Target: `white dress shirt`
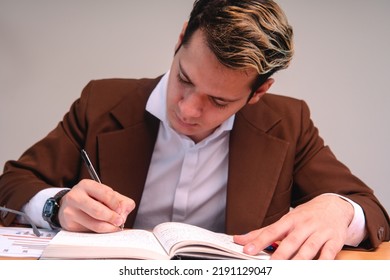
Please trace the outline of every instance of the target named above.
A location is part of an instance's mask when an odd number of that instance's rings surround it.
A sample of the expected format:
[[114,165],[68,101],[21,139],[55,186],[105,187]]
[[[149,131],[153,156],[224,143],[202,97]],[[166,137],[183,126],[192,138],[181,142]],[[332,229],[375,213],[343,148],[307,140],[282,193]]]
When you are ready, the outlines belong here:
[[161,120],[160,127],[138,213],[133,227],[149,229],[162,222],[170,221],[183,222],[220,232],[224,231],[228,164],[229,133],[233,126],[234,115],[223,123],[210,135],[200,142],[195,144],[189,137],[179,134],[171,128],[166,115],[166,103],[168,72],[153,91],[145,109]]
[[[146,110],[161,120],[159,131],[137,216],[135,221],[134,228],[150,229],[161,222],[172,221],[189,223],[221,233],[224,229],[226,199],[226,190],[228,170],[228,160],[229,134],[234,122],[234,115],[227,120],[210,135],[200,142],[195,144],[190,138],[177,133],[170,127],[166,115],[166,103],[168,71],[153,91],[148,101]],[[55,195],[61,188],[50,188],[41,191],[32,198],[22,209],[38,225],[45,228],[51,228],[42,218],[41,212],[46,199]],[[340,196],[353,205],[355,212],[354,217],[348,229],[346,245],[357,246],[364,238],[366,234],[364,213],[361,207],[351,200]]]

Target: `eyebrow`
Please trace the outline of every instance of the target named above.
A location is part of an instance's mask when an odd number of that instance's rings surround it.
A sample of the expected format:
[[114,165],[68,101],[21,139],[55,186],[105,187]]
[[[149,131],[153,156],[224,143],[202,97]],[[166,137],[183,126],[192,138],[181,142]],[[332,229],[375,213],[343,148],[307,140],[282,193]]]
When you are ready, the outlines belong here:
[[[194,85],[194,84],[186,72],[183,68],[180,61],[178,62],[179,66],[179,72],[184,76],[188,83]],[[229,99],[222,97],[215,96],[208,94],[206,95],[208,95],[212,98],[225,102],[231,103],[234,102],[238,101],[242,98],[234,99]]]

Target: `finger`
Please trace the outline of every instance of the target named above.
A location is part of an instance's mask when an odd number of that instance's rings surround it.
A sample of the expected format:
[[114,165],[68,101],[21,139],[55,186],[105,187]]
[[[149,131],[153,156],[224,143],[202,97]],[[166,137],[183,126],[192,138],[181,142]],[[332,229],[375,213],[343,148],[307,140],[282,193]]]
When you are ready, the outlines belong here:
[[[274,241],[270,241],[263,249],[259,250],[255,247],[253,247],[253,243],[251,246],[251,242],[255,240],[259,235],[262,229],[260,229],[241,235],[237,235],[233,236],[233,241],[237,244],[244,246],[244,252],[248,254],[254,255],[259,253],[259,252],[263,250],[267,250],[269,252],[274,252],[279,245],[275,242]],[[258,246],[261,247],[261,245]]]
[[318,254],[328,239],[327,237],[321,234],[315,233],[310,236],[303,243],[298,250],[295,255],[292,259],[297,260],[310,260],[315,258]]
[[77,232],[86,231],[91,231],[95,232],[100,233],[114,232],[119,230],[119,228],[109,223],[103,221],[97,220],[91,217],[85,213],[77,210],[70,214],[73,218],[71,223],[66,225],[67,226],[62,228],[72,231],[79,231]]
[[100,202],[93,199],[90,199],[87,203],[80,205],[80,210],[96,221],[100,221],[104,222],[109,223],[117,227],[121,226],[123,222],[123,217],[119,214]]
[[331,241],[326,242],[322,248],[318,259],[323,260],[333,260],[335,259],[337,254],[342,250],[343,244],[341,244],[333,240],[329,240]]
[[118,216],[112,213],[112,218],[108,218],[110,222],[119,227],[123,229],[123,227],[128,215],[134,210],[135,206],[135,201],[113,190],[109,187],[105,185],[102,186],[106,189],[102,189],[95,194],[95,198],[103,203],[110,209],[114,211],[121,217],[119,222]]
[[123,229],[125,225],[125,223],[129,214],[134,210],[135,206],[135,202],[131,199],[128,198],[121,195],[124,199],[123,199],[120,201],[119,214],[122,218],[123,220],[121,225],[121,229]]
[[[254,236],[256,234],[251,234],[247,240],[248,241],[244,246],[244,252],[251,255],[255,255],[266,248],[271,244],[277,241],[283,240],[283,239],[288,233],[291,229],[292,225],[288,220],[284,221],[283,217],[282,219],[268,226],[263,228],[257,232],[258,234]],[[245,235],[243,238],[246,239]],[[252,238],[251,241],[249,238]]]
[[301,247],[313,233],[306,228],[295,228],[290,231],[281,241],[279,245],[277,250],[275,251],[271,257],[271,259],[285,260],[293,258],[299,251]]
[[119,213],[119,211],[120,201],[118,197],[118,193],[116,192],[110,187],[106,185],[87,179],[85,179],[80,182],[84,187],[84,189],[88,194],[90,196],[101,203],[105,205],[112,210],[118,213]]
[[333,229],[328,228],[314,231],[306,240],[299,249],[293,259],[307,260],[316,258],[325,259],[334,259],[337,253],[342,249],[344,242],[342,237],[335,234]]
[[[90,180],[83,180],[70,191],[63,199],[63,205],[67,207],[77,209],[94,219],[97,220],[110,223],[115,226],[120,226],[123,222],[123,217],[119,214],[105,205],[104,203],[95,199],[99,195],[94,195],[99,192],[97,189],[107,189],[107,187],[105,186]],[[116,195],[114,191],[112,191],[112,195]]]
[[118,213],[125,217],[127,217],[127,215],[133,211],[136,205],[134,201],[134,200],[131,199],[121,194],[116,192],[119,202]]

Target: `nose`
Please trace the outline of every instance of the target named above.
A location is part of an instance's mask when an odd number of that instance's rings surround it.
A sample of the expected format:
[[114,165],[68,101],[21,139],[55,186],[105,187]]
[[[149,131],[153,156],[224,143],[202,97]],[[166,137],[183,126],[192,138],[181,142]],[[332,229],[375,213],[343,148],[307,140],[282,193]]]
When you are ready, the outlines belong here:
[[199,118],[202,114],[204,106],[202,98],[200,95],[194,92],[188,92],[183,95],[183,96],[181,100],[179,101],[178,106],[179,106],[182,117],[186,119],[191,118]]

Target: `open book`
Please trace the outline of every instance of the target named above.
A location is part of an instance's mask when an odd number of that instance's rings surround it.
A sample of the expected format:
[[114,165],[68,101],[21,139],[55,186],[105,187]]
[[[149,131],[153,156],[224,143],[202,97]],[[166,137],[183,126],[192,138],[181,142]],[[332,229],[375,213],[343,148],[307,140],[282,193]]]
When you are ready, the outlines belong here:
[[95,233],[84,233],[70,232],[62,230],[53,238],[42,254],[41,259],[150,259],[158,260],[182,258],[219,259],[269,259],[270,255],[266,252],[262,252],[254,257],[243,253],[243,247],[233,242],[233,237],[229,235],[214,232],[195,226],[181,223],[169,222],[160,224],[151,231],[130,229],[112,233],[99,234]]

